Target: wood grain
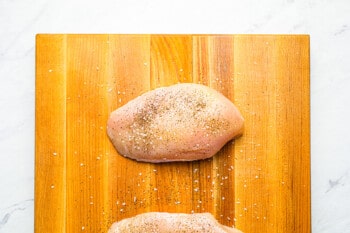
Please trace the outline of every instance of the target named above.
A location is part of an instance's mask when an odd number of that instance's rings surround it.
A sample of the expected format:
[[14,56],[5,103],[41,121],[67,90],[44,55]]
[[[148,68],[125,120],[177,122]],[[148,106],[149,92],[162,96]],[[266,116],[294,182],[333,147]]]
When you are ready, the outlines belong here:
[[66,35],[51,36],[45,35],[41,35],[36,38],[37,45],[36,50],[36,90],[36,114],[35,119],[36,123],[35,140],[35,165],[36,163],[35,173],[35,232],[65,232],[66,226],[66,214],[67,206],[66,187],[67,183],[66,174],[67,169],[66,136],[66,70],[65,66],[66,54]]
[[[151,211],[184,212],[211,212],[220,223],[230,226],[234,225],[245,232],[311,232],[310,205],[310,164],[309,37],[305,35],[38,35],[36,39],[36,125],[35,194],[35,232],[105,232],[114,221]],[[227,144],[212,158],[202,161],[153,164],[136,162],[118,155],[106,135],[106,123],[110,112],[150,89],[180,82],[202,83],[220,91],[237,105],[245,119],[245,128],[243,136]]]

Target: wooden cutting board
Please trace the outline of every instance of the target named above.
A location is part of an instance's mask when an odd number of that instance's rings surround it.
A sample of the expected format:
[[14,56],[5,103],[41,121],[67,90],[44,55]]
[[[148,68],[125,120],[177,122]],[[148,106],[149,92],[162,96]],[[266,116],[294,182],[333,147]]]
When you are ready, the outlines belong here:
[[[151,211],[182,212],[186,213],[211,212],[220,223],[230,226],[234,225],[246,233],[277,232],[311,232],[310,201],[310,94],[309,36],[305,35],[38,35],[36,39],[36,90],[35,229],[36,233],[59,232],[105,232],[114,221]],[[110,113],[130,100],[149,90],[181,82],[202,83],[218,90],[234,102],[245,118],[245,130],[241,137],[229,143],[213,158],[201,161],[157,164],[141,163],[121,157],[112,146],[106,134],[106,122]]]

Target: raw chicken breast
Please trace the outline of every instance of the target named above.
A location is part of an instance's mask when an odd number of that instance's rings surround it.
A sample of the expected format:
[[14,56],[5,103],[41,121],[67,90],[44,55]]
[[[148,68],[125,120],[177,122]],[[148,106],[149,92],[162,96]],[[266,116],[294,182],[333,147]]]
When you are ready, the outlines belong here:
[[112,112],[107,124],[107,133],[117,151],[122,155],[139,161],[154,162],[189,161],[203,159],[211,157],[217,153],[229,140],[242,133],[244,119],[239,111],[232,102],[223,95],[215,90],[200,84],[183,83],[167,87],[162,87],[146,93],[132,100],[123,106]]
[[235,228],[228,227],[220,224],[216,220],[211,214],[207,213],[186,214],[182,213],[151,212],[149,213],[140,214],[134,217],[125,219],[114,223],[109,230],[108,233],[181,233],[243,233]]

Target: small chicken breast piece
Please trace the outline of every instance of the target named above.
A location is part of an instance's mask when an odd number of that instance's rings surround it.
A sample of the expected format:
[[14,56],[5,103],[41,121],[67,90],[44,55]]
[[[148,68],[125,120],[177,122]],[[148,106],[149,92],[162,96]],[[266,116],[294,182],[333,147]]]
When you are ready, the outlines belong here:
[[204,85],[188,83],[184,83],[166,87],[162,87],[146,93],[132,100],[123,106],[112,112],[107,123],[107,133],[117,151],[122,155],[140,161],[153,162],[190,161],[209,158],[216,154],[229,140],[242,133],[244,119],[239,111],[232,102],[219,92]]
[[109,230],[108,233],[181,233],[242,233],[242,232],[234,228],[222,225],[216,221],[216,219],[209,213],[199,213],[191,214],[177,213],[155,212],[140,214],[134,217],[128,218],[114,223]]

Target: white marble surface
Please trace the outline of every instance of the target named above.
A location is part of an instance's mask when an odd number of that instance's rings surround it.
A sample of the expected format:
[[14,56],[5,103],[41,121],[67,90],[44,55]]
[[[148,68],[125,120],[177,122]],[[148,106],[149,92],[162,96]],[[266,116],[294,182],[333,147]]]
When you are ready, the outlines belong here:
[[0,184],[0,232],[33,232],[34,207],[34,117],[35,71],[34,67],[35,45],[35,34],[40,33],[259,33],[305,33],[311,35],[311,100],[312,196],[312,228],[314,233],[339,233],[350,232],[350,138],[348,134],[350,113],[350,2],[346,0],[278,0],[260,1],[256,0],[240,1],[201,1],[179,0],[175,1],[153,0],[133,0],[129,1],[111,0],[107,1],[65,0],[0,0]]

